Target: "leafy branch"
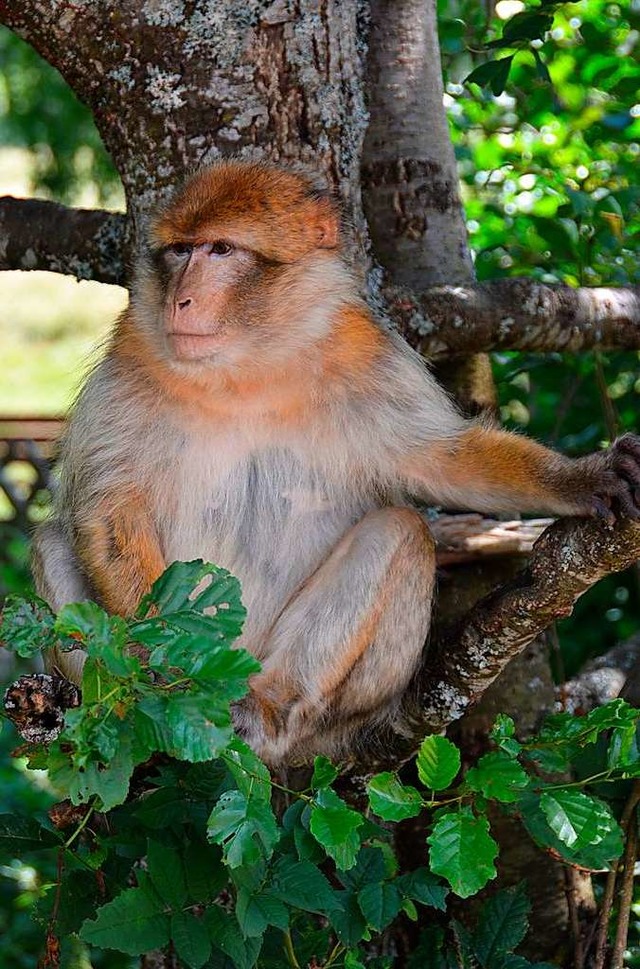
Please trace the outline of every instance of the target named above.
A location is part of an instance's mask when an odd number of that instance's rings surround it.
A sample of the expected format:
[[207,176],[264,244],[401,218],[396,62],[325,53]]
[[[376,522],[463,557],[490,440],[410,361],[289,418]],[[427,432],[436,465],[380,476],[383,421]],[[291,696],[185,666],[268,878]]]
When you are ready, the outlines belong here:
[[[640,774],[640,755],[636,738],[640,712],[619,699],[580,718],[562,714],[549,718],[536,737],[519,742],[511,719],[499,716],[491,735],[493,748],[462,773],[460,751],[449,739],[434,734],[423,739],[413,766],[369,777],[366,810],[349,804],[336,790],[343,773],[325,757],[316,758],[310,780],[298,787],[280,783],[232,729],[232,705],[243,695],[258,664],[246,651],[232,648],[245,620],[238,582],[226,571],[198,561],[171,565],[130,620],[109,616],[93,602],[70,605],[54,616],[43,603],[12,599],[3,613],[0,636],[23,657],[51,647],[60,654],[81,648],[85,653],[81,704],[66,711],[64,729],[49,747],[33,746],[29,765],[48,768],[51,782],[72,804],[52,813],[53,824],[7,815],[0,817],[0,843],[15,854],[63,850],[46,945],[54,949],[58,921],[90,945],[136,954],[171,945],[184,966],[201,969],[218,951],[239,968],[270,965],[265,953],[276,947],[289,965],[362,967],[365,960],[363,945],[385,931],[401,913],[416,921],[420,904],[444,913],[449,890],[463,899],[478,892],[494,877],[498,846],[491,832],[491,811],[517,816],[536,843],[574,867],[614,870],[624,850],[624,834],[610,804],[602,799],[608,784],[631,784]],[[526,932],[528,904],[521,888],[501,892],[485,906],[490,925],[471,933],[452,922],[457,947],[487,969],[503,969]],[[400,874],[392,846],[393,824],[421,816],[426,831],[423,854],[414,870]],[[588,747],[601,759],[588,775],[566,779]],[[78,892],[87,893],[86,876],[99,876],[86,902],[75,912]],[[403,777],[411,769],[414,784]]]

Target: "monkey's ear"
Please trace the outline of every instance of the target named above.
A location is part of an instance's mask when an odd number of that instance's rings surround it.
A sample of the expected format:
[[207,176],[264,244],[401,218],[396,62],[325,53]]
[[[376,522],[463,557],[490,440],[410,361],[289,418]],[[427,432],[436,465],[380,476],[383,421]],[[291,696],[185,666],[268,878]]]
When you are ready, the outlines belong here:
[[340,229],[338,212],[331,198],[327,197],[319,198],[315,203],[316,212],[315,227],[316,244],[318,248],[333,249],[338,247],[340,239]]

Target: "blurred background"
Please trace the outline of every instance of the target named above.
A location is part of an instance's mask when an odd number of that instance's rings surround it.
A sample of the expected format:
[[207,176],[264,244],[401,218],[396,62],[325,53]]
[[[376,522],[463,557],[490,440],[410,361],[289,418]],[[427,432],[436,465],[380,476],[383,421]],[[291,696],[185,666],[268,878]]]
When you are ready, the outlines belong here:
[[[552,32],[515,57],[506,90],[497,96],[488,89],[462,83],[470,72],[488,59],[482,45],[500,35],[502,22],[525,7],[520,0],[479,3],[475,0],[440,0],[438,6],[448,113],[460,170],[468,229],[479,280],[525,274],[553,284],[622,286],[640,283],[640,61],[640,0],[617,3],[590,0],[558,7]],[[121,288],[51,274],[4,272],[0,278],[0,594],[29,590],[28,539],[30,526],[46,514],[48,462],[61,419],[128,296]],[[59,75],[11,32],[0,27],[0,194],[46,198],[78,206],[124,210],[122,187],[87,110],[75,98]],[[494,367],[504,422],[572,455],[591,451],[626,430],[640,430],[640,355],[628,353],[574,355],[494,354]],[[603,581],[578,606],[572,618],[558,625],[552,659],[558,681],[572,675],[588,660],[640,630],[640,580],[638,568]],[[9,969],[35,966],[43,931],[33,923],[33,903],[46,898],[52,874],[2,857],[0,840],[0,964]],[[19,802],[44,811],[52,799],[45,782],[26,778],[21,762],[4,756],[17,742],[7,727],[0,736],[0,780],[4,812]],[[80,969],[90,964],[70,939],[65,964]],[[126,957],[106,953],[100,966],[127,966]],[[19,443],[35,428],[36,446]]]

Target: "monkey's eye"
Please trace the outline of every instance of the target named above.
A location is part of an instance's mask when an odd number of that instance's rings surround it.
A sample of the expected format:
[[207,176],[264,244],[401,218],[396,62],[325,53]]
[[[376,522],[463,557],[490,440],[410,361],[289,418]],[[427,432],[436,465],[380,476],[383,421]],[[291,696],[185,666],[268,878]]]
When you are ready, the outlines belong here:
[[209,246],[209,252],[214,255],[225,256],[229,255],[233,250],[233,246],[229,243],[223,240],[217,240]]
[[191,254],[193,247],[190,243],[176,243],[166,248],[165,252],[174,256],[183,257]]

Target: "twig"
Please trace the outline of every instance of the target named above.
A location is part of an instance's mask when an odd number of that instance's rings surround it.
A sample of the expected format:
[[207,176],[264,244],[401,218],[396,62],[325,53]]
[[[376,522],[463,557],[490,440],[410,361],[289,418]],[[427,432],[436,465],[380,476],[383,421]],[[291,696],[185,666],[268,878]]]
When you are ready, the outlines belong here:
[[[616,879],[619,866],[618,862],[608,873],[601,907],[597,934],[593,969],[604,969],[607,940],[607,931],[614,899]],[[625,806],[621,820],[621,826],[624,832],[628,828],[630,819],[634,814],[636,806],[640,798],[640,781],[635,781],[629,798]]]
[[611,969],[622,969],[627,941],[630,913],[633,896],[633,885],[635,864],[637,852],[637,802],[640,797],[640,790],[629,818],[620,889],[618,896],[618,920],[615,939],[611,961]]
[[584,949],[583,945],[577,900],[576,873],[575,869],[565,866],[564,871],[565,890],[574,945],[574,969],[583,969],[584,963]]

